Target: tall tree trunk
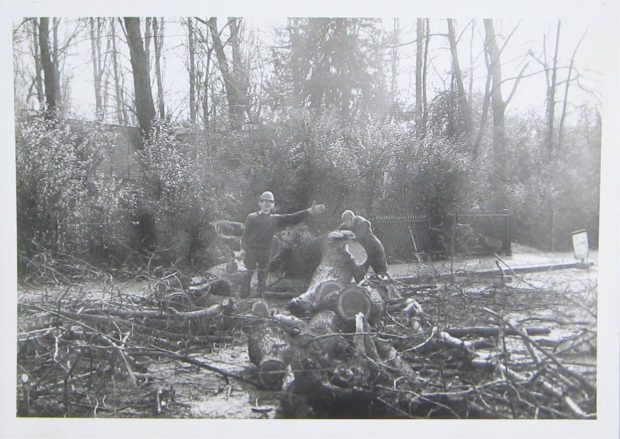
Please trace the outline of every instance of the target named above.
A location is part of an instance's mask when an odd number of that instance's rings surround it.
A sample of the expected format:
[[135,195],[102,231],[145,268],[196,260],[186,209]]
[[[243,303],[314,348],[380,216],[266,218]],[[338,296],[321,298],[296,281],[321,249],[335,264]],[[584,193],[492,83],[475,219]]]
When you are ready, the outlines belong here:
[[493,154],[495,166],[495,182],[500,188],[503,187],[506,181],[506,174],[505,151],[506,146],[505,131],[505,103],[502,97],[501,87],[502,83],[502,75],[500,57],[500,51],[497,45],[493,22],[491,19],[485,19],[484,22],[486,36],[485,41],[486,49],[489,55],[489,63],[491,79],[491,104],[493,115]]
[[93,80],[95,96],[95,110],[97,119],[102,121],[103,115],[101,89],[101,47],[100,43],[101,33],[100,22],[101,18],[96,18],[91,17],[89,20],[90,42],[91,46],[91,53],[93,68]]
[[240,42],[240,21],[241,19],[233,17],[228,18],[228,24],[230,31],[230,40],[232,51],[232,66],[233,76],[234,74],[237,80],[238,78],[242,69],[241,55]]
[[242,121],[244,118],[244,113],[249,113],[247,96],[248,92],[248,79],[247,70],[242,55],[241,45],[242,33],[242,18],[231,17],[228,20],[230,32],[231,34],[230,41],[232,49],[232,70],[234,82],[238,92],[239,101],[238,116]]
[[447,19],[448,29],[448,37],[452,60],[452,68],[454,76],[456,88],[457,100],[459,109],[459,113],[463,119],[465,132],[467,137],[470,139],[473,125],[472,111],[467,98],[464,86],[463,77],[459,62],[456,38],[453,19]]
[[58,25],[59,27],[60,19],[58,18],[52,18],[52,43],[51,58],[53,63],[56,67],[56,73],[57,71],[56,80],[56,87],[59,92],[59,101],[58,105],[62,108],[62,89],[60,86],[60,78],[61,66],[59,56],[59,54]]
[[144,49],[147,62],[147,67],[150,74],[151,60],[151,55],[150,51],[151,43],[151,17],[146,17],[145,20],[144,43]]
[[559,125],[558,132],[558,149],[562,148],[563,136],[563,130],[567,109],[568,96],[569,92],[569,88],[572,78],[572,74],[574,66],[574,60],[577,52],[586,34],[584,34],[577,44],[572,54],[565,86],[564,93],[562,108]]
[[207,23],[210,31],[214,46],[215,52],[224,83],[228,102],[229,114],[229,125],[232,130],[240,130],[243,122],[243,106],[239,87],[235,80],[234,76],[231,71],[228,60],[224,51],[224,46],[220,37],[218,30],[216,17],[210,17]]
[[558,20],[556,31],[556,37],[555,46],[551,76],[551,82],[548,86],[547,93],[547,104],[546,108],[547,128],[546,142],[550,151],[555,151],[555,145],[554,127],[555,117],[555,93],[557,82],[557,69],[559,45],[561,25],[561,20]]
[[163,44],[164,26],[163,18],[158,20],[155,16],[152,20],[153,30],[153,35],[155,54],[155,68],[157,84],[159,118],[164,119],[165,117],[165,111],[164,100],[163,83],[161,67],[161,53]]
[[491,74],[491,63],[489,59],[488,55],[485,51],[485,58],[488,72],[485,84],[485,88],[483,100],[483,103],[480,120],[480,124],[477,136],[473,146],[473,157],[478,158],[480,145],[485,132],[487,122],[489,106],[490,106],[491,90],[492,75]]
[[[393,26],[392,46],[391,61],[391,84],[390,89],[391,105],[394,106],[398,92],[398,68],[399,62],[398,47],[400,39],[399,33],[400,35],[399,19],[394,17]],[[416,88],[417,86],[417,81],[416,82]]]
[[187,19],[188,35],[188,46],[189,64],[188,68],[189,72],[189,97],[190,117],[190,121],[193,125],[196,121],[196,74],[195,51],[195,41],[193,21],[191,17]]
[[149,138],[155,113],[150,82],[148,63],[146,56],[140,31],[140,19],[135,17],[125,17],[124,20],[126,29],[134,82],[136,112],[140,128],[145,139]]
[[39,24],[39,47],[41,59],[41,64],[44,75],[45,94],[46,100],[47,112],[50,116],[54,116],[58,110],[59,100],[58,73],[57,66],[53,63],[50,50],[49,33],[49,17],[41,17]]
[[53,18],[51,32],[52,38],[51,59],[56,68],[56,88],[58,91],[58,97],[57,104],[58,110],[62,112],[68,105],[69,99],[69,87],[65,87],[61,86],[61,79],[63,67],[65,57],[63,57],[63,63],[61,63],[61,56],[59,48],[59,35],[58,31],[61,20],[60,18]]
[[418,137],[422,137],[422,135],[425,131],[425,127],[423,124],[423,98],[423,81],[424,59],[424,46],[425,24],[424,19],[418,18],[416,24],[416,64],[415,105],[416,133]]
[[[550,159],[551,163],[555,163],[557,159],[557,146],[555,140],[554,130],[555,114],[555,94],[557,83],[557,72],[558,56],[561,26],[561,20],[558,20],[557,24],[554,54],[551,75],[551,80],[547,90],[547,107],[546,111],[547,123],[547,134],[546,139],[550,154]],[[557,214],[555,190],[556,184],[555,179],[555,175],[551,172],[549,186],[550,184],[550,199],[548,200],[550,212],[549,235],[550,239],[549,248],[550,251],[555,251],[556,247],[556,232]]]
[[[202,104],[203,116],[203,121],[205,130],[209,131],[210,115],[209,97],[210,85],[210,80],[211,58],[211,53],[212,52],[208,51],[206,57],[206,63],[204,75],[203,96]],[[212,104],[215,101],[211,100]]]
[[112,56],[112,61],[113,73],[115,88],[115,97],[117,120],[120,125],[128,125],[128,115],[125,107],[123,86],[118,58],[118,53],[116,45],[116,35],[115,18],[111,18],[111,34]]
[[41,66],[39,35],[39,23],[37,19],[33,18],[32,22],[33,38],[32,42],[34,63],[35,65],[35,78],[34,78],[37,95],[37,99],[39,103],[40,108],[42,108],[44,104],[45,100],[43,85],[43,81],[41,73],[42,68]]
[[425,18],[426,26],[425,44],[424,51],[424,58],[422,76],[422,103],[423,109],[422,126],[424,130],[426,130],[428,118],[427,84],[428,60],[429,47],[430,39],[430,20]]

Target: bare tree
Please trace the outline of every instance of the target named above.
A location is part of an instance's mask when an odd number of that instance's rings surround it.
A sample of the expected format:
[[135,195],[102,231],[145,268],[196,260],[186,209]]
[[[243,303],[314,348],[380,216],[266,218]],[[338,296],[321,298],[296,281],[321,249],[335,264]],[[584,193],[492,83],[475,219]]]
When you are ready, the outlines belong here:
[[113,17],[110,24],[111,28],[111,37],[110,37],[112,48],[112,60],[113,74],[115,89],[115,99],[117,120],[119,124],[127,125],[129,120],[124,99],[124,90],[118,52],[116,45],[116,21]]
[[427,88],[428,58],[429,51],[430,37],[430,20],[425,18],[426,26],[425,38],[424,53],[423,65],[422,74],[422,126],[425,131],[426,129],[428,118],[428,111]]
[[464,129],[468,137],[471,136],[473,125],[473,119],[471,107],[468,101],[464,86],[463,77],[459,62],[457,46],[457,39],[455,34],[454,23],[454,19],[447,19],[448,29],[448,37],[452,61],[452,69],[453,75],[456,85],[456,92],[459,111],[464,123]]
[[484,23],[486,35],[485,44],[489,57],[489,73],[491,77],[491,87],[490,94],[493,118],[493,148],[496,164],[500,169],[499,176],[502,182],[505,175],[505,170],[503,166],[503,157],[499,157],[505,145],[505,111],[506,105],[502,97],[502,92],[501,88],[502,80],[502,72],[500,58],[500,50],[497,44],[493,21],[485,18]]
[[152,21],[151,17],[145,17],[144,42],[144,49],[147,62],[147,66],[150,73],[151,61],[151,54],[150,50],[151,44],[151,31]]
[[418,137],[421,137],[425,130],[425,126],[423,123],[423,99],[423,81],[424,59],[425,50],[424,46],[425,24],[424,19],[418,18],[416,24],[416,65],[415,69],[416,73],[415,92],[415,108],[416,130]]
[[164,27],[164,22],[163,18],[158,20],[155,16],[152,20],[153,32],[153,38],[155,54],[155,67],[157,87],[159,117],[163,120],[165,117],[164,95],[161,62],[161,54],[163,45]]
[[551,78],[546,70],[547,84],[547,103],[546,108],[547,130],[546,143],[552,152],[555,148],[554,124],[555,120],[555,105],[556,103],[555,94],[557,83],[558,58],[561,24],[561,20],[558,20],[556,30],[556,36],[554,54],[552,62],[553,64],[551,70]]
[[39,21],[37,18],[33,18],[31,22],[32,26],[33,36],[32,52],[34,61],[35,69],[35,73],[34,82],[36,87],[37,97],[40,106],[43,107],[45,99],[43,85],[43,80],[41,74],[42,69],[41,64],[39,34]]
[[[391,104],[394,105],[396,99],[398,88],[397,90],[398,78],[398,68],[399,60],[398,49],[400,29],[399,19],[394,17],[393,26],[392,42],[391,65],[391,77],[390,96]],[[417,88],[417,81],[416,86]],[[417,79],[417,73],[416,76]]]
[[231,70],[229,61],[224,50],[224,46],[218,28],[216,17],[210,17],[205,23],[207,23],[213,43],[216,56],[226,92],[228,102],[229,118],[229,125],[232,130],[240,130],[243,122],[243,116],[244,106],[240,88]]
[[104,120],[105,108],[103,104],[102,91],[102,80],[104,75],[107,70],[107,58],[110,51],[110,46],[112,38],[106,38],[106,48],[102,55],[102,50],[101,43],[105,29],[106,18],[95,18],[91,17],[89,20],[89,24],[92,64],[93,64],[93,80],[95,95],[95,106],[96,116],[98,120]]
[[514,81],[511,91],[505,100],[502,96],[502,84],[508,80],[502,79],[502,72],[500,55],[519,26],[518,23],[505,40],[500,48],[497,43],[496,35],[492,19],[484,19],[485,33],[485,56],[488,74],[485,91],[480,131],[474,146],[474,152],[476,152],[486,123],[486,116],[489,106],[489,100],[493,116],[493,138],[492,142],[496,176],[500,187],[506,178],[506,162],[505,152],[506,146],[505,123],[505,109],[514,96],[525,71],[528,66],[526,62],[516,77],[510,79]]
[[196,65],[195,56],[196,48],[194,30],[194,26],[192,18],[187,18],[186,22],[188,30],[188,61],[189,83],[189,99],[190,121],[192,124],[196,122]]
[[44,75],[45,95],[46,99],[47,111],[50,115],[54,115],[58,111],[59,101],[59,85],[57,65],[53,63],[50,49],[49,32],[49,17],[41,17],[39,21],[39,47],[41,59],[41,64]]
[[568,74],[565,83],[563,102],[559,125],[558,134],[558,148],[562,147],[563,135],[563,130],[567,109],[569,87],[572,80],[572,75],[574,67],[574,62],[576,54],[586,35],[585,32],[577,44],[572,54],[568,70]]
[[152,126],[152,122],[155,116],[155,112],[150,82],[150,78],[148,64],[140,31],[140,19],[136,17],[125,17],[124,20],[126,30],[134,81],[134,88],[136,111],[139,125],[142,131],[143,136],[148,139]]

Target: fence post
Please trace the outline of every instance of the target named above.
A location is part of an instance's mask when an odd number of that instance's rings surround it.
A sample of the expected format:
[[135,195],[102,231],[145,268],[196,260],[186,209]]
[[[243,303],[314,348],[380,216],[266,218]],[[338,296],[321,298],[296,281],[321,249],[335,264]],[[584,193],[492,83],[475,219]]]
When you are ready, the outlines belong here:
[[458,213],[458,209],[455,209],[454,216],[454,220],[452,229],[450,259],[450,265],[451,283],[454,283],[454,272],[453,268],[455,252],[455,244],[457,227]]
[[512,255],[511,246],[512,239],[511,234],[511,213],[510,209],[504,209],[504,213],[506,214],[506,233],[504,237],[505,241],[504,246],[507,253],[510,257]]

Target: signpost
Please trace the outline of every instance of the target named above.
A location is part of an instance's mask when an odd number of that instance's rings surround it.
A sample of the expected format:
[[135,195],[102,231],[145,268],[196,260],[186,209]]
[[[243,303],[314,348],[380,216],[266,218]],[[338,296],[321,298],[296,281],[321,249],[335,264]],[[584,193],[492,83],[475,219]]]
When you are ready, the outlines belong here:
[[573,232],[572,239],[574,254],[576,259],[581,259],[582,263],[587,257],[589,252],[589,248],[587,232],[585,229],[584,229]]

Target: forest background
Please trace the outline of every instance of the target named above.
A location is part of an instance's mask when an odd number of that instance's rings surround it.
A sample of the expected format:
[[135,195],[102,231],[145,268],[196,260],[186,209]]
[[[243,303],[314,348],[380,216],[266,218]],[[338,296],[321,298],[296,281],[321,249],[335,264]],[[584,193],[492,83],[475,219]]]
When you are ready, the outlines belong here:
[[[255,206],[258,193],[270,189],[276,192],[280,211],[302,210],[316,200],[326,204],[335,218],[345,205],[367,216],[421,214],[429,217],[433,240],[445,242],[448,214],[459,211],[492,212],[511,211],[513,239],[549,251],[569,250],[571,232],[585,227],[597,247],[601,137],[601,54],[596,28],[575,20],[314,18],[251,19],[207,17],[150,17],[24,18],[13,23],[18,249],[28,258],[43,251],[83,256],[95,262],[125,263],[136,252],[159,250],[164,259],[175,260],[181,252],[200,265],[214,263],[204,251],[214,239],[210,223],[221,218],[242,221]],[[137,127],[137,136],[128,149],[120,135],[126,126]]]
[[[607,354],[600,364],[600,375],[607,384],[600,389],[601,408],[599,419],[617,430],[617,396],[618,320],[615,312],[618,308],[618,298],[611,288],[617,279],[618,253],[618,204],[614,190],[617,185],[614,167],[619,155],[613,145],[613,139],[618,137],[617,119],[618,115],[618,55],[616,46],[618,17],[616,2],[551,2],[513,2],[496,6],[486,3],[487,9],[479,1],[474,5],[451,7],[449,13],[444,6],[438,9],[427,5],[419,9],[422,13],[413,13],[409,10],[400,16],[439,16],[441,21],[448,16],[458,17],[458,30],[464,28],[472,15],[502,17],[513,25],[512,17],[547,20],[548,26],[546,31],[549,51],[557,16],[568,17],[581,24],[589,23],[588,38],[597,35],[585,51],[586,39],[576,54],[595,53],[606,73],[599,84],[604,104],[601,117],[604,149],[602,165],[603,195],[600,213],[603,240],[599,240],[601,284],[599,324],[606,329],[605,345]],[[13,55],[13,31],[18,17],[33,16],[68,16],[75,14],[74,3],[64,1],[62,5],[31,1],[27,6],[4,17],[2,47],[6,62],[1,77],[7,99],[0,107],[3,123],[1,127],[6,144],[4,150],[2,197],[9,214],[3,215],[2,254],[2,277],[6,285],[14,285],[15,262],[15,175],[14,159],[16,126],[14,120],[18,120],[18,110],[10,99],[14,88],[14,78],[10,60]],[[292,13],[285,13],[289,9],[271,6],[267,9],[270,13],[274,10],[290,16],[316,15],[335,16],[351,15],[352,10],[362,16],[393,16],[385,11],[386,6],[382,6],[377,14],[362,5],[353,9],[351,3],[343,2],[326,8],[327,13],[317,14],[314,10],[298,6]],[[15,307],[11,305],[13,294],[3,296],[2,326],[7,334],[15,330]],[[564,424],[565,437],[586,437],[584,427],[591,432],[599,427],[599,422],[586,425]],[[508,108],[510,114],[521,95],[530,96],[535,88],[523,86],[523,79]],[[2,414],[14,417],[11,409],[15,399],[9,390],[2,397]],[[266,4],[245,6],[242,13],[248,16],[265,15]],[[196,16],[195,11],[183,14],[193,8],[179,2],[174,13],[161,15]],[[126,432],[127,425],[109,423],[106,431]],[[512,429],[513,437],[531,428],[531,424],[525,423]],[[571,44],[559,46],[571,52],[582,35],[579,31]],[[79,16],[96,16],[98,12],[82,5],[87,10]],[[13,388],[13,372],[2,375],[9,378],[6,388]],[[543,85],[542,93],[536,93],[537,99],[545,99],[547,85]],[[102,15],[121,16],[118,7]],[[146,16],[144,6],[140,6],[133,15]],[[472,425],[479,432],[488,431],[482,423]],[[227,434],[237,434],[241,431],[230,424]],[[388,425],[382,425],[382,432],[398,432]],[[91,71],[83,58],[82,72]],[[13,343],[6,343],[8,353],[13,352]],[[243,15],[237,14],[218,14],[224,21],[228,15]],[[436,432],[439,424],[428,425]],[[538,105],[538,117],[545,106]],[[591,66],[590,58],[581,66]],[[571,85],[569,97],[577,89]],[[535,430],[539,435],[542,426],[538,425]],[[540,47],[541,33],[536,37]],[[153,2],[160,10],[162,3]],[[247,209],[253,208],[252,202],[248,202]],[[563,60],[570,59],[570,52]],[[466,45],[459,43],[460,50]],[[597,111],[602,111],[599,102]],[[485,75],[481,83],[486,84]],[[4,426],[14,425],[11,421]],[[242,216],[243,212],[234,214]]]

